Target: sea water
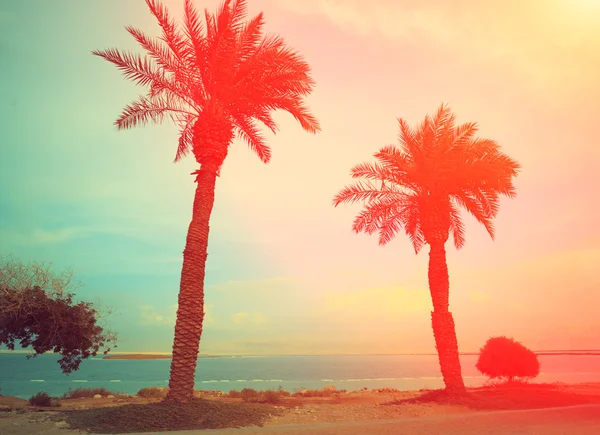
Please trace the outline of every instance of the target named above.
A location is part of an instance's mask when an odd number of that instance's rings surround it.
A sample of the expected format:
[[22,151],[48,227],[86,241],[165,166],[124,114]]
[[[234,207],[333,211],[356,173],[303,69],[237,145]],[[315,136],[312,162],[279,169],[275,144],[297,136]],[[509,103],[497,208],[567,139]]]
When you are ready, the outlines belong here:
[[[358,356],[286,356],[202,358],[198,359],[194,389],[227,391],[248,388],[260,390],[283,388],[291,392],[303,389],[319,389],[332,384],[339,389],[353,390],[389,387],[406,390],[442,388],[443,383],[436,355],[362,355]],[[83,360],[79,370],[67,376],[62,373],[58,364],[59,355],[47,354],[29,359],[23,354],[1,353],[0,358],[0,394],[27,398],[42,390],[53,396],[60,396],[69,389],[84,388],[105,388],[116,393],[133,394],[145,387],[168,387],[170,360],[110,360],[99,357]],[[543,355],[538,357],[541,364],[541,374],[536,378],[536,382],[600,382],[600,356],[574,355]],[[466,386],[480,386],[488,379],[475,370],[477,355],[462,355],[460,361]]]

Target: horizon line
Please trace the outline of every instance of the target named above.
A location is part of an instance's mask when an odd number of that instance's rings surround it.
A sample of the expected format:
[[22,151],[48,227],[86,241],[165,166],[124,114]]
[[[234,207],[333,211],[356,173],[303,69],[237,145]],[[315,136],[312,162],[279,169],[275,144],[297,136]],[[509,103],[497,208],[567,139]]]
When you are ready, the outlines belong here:
[[[434,352],[401,352],[399,353],[338,353],[286,354],[251,354],[229,353],[199,353],[197,357],[235,357],[233,356],[260,357],[291,356],[397,356],[432,356],[438,354]],[[110,352],[106,354],[98,353],[95,357],[101,357],[111,355],[152,355],[171,356],[172,352],[127,351],[119,351],[117,352]],[[576,353],[593,352],[600,353],[600,349],[564,349],[552,350],[545,349],[532,351],[537,354],[542,353]],[[0,354],[32,354],[32,351],[20,349],[16,350],[0,349]],[[459,355],[478,355],[481,351],[466,351],[464,352],[459,352]],[[55,352],[50,351],[43,354],[51,354]]]

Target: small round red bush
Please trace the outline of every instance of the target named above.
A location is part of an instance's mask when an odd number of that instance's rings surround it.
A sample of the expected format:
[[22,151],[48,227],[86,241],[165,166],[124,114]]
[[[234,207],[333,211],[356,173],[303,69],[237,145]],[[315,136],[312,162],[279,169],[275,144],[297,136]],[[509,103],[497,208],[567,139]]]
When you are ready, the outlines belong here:
[[490,338],[481,349],[479,357],[475,367],[483,374],[492,378],[507,378],[510,383],[517,377],[524,378],[532,378],[538,376],[540,369],[540,365],[536,354],[520,343],[511,338],[502,336]]

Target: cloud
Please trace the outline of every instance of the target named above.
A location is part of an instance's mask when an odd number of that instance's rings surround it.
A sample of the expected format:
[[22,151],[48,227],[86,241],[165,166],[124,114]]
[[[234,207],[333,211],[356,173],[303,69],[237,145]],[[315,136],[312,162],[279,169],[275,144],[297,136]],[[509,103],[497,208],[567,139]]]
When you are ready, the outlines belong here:
[[13,245],[22,246],[58,244],[75,238],[83,234],[92,232],[91,228],[79,227],[70,227],[53,230],[45,230],[38,228],[36,228],[29,232],[10,231],[5,229],[0,230],[0,237],[6,245]]
[[[177,313],[178,305],[174,304],[165,309],[160,311],[153,305],[144,305],[140,307],[141,324],[147,326],[168,326],[173,327],[175,324]],[[212,304],[205,304],[204,308],[205,312],[203,323],[203,327],[212,326],[216,324],[215,320],[212,314],[213,308]]]
[[[7,244],[22,246],[50,245],[63,243],[77,238],[86,235],[114,234],[131,238],[147,239],[151,239],[150,235],[143,235],[134,228],[99,226],[74,226],[50,230],[39,228],[34,228],[30,230],[23,230],[19,231],[0,229],[0,238]],[[168,262],[181,261],[181,258],[172,258],[155,260],[159,262]]]
[[216,323],[215,319],[212,314],[213,312],[213,305],[211,304],[205,304],[204,309],[205,313],[204,314],[203,326],[214,326]]
[[238,312],[231,316],[231,321],[236,325],[251,325],[256,326],[265,324],[267,321],[266,317],[259,313]]
[[158,312],[155,306],[151,305],[144,305],[140,307],[141,324],[145,326],[172,326],[175,324],[177,305],[173,305],[168,308],[167,312]]
[[593,80],[588,71],[590,62],[598,63],[597,49],[600,39],[594,23],[600,18],[600,8],[579,6],[536,0],[526,2],[510,0],[499,3],[492,8],[485,2],[463,0],[456,2],[405,2],[397,0],[283,0],[282,4],[291,11],[305,15],[321,15],[343,30],[365,36],[375,36],[417,44],[428,42],[453,52],[455,57],[467,62],[498,59],[511,63],[537,80],[549,84],[555,84],[568,77],[574,80],[582,80],[581,72],[585,73],[586,81]]

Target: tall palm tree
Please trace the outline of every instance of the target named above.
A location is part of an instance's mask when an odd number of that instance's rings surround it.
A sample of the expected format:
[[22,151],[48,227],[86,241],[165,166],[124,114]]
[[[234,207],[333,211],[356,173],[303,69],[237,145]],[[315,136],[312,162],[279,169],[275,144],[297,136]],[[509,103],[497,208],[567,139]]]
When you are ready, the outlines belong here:
[[175,162],[191,151],[200,167],[193,174],[197,184],[183,258],[168,396],[165,400],[184,403],[193,398],[194,379],[204,316],[204,284],[210,217],[214,202],[216,179],[235,135],[244,140],[264,163],[270,160],[270,150],[256,125],[258,120],[274,133],[279,129],[271,115],[274,110],[281,109],[290,113],[307,132],[315,133],[320,130],[319,123],[304,104],[303,97],[309,95],[314,86],[309,65],[278,36],[263,34],[263,13],[246,22],[246,0],[226,0],[214,15],[205,10],[203,23],[191,0],[185,0],[182,31],[159,0],[146,0],[147,5],[162,29],[162,37],[157,40],[132,27],[125,27],[147,53],[145,57],[112,49],[92,52],[116,65],[126,77],[143,86],[149,86],[148,94],[127,106],[115,123],[118,129],[125,129],[151,121],[158,123],[167,115],[181,127]]
[[426,244],[430,245],[428,277],[433,309],[431,315],[432,325],[440,366],[447,393],[464,394],[466,390],[462,377],[454,321],[449,308],[449,280],[446,259],[445,243],[451,233],[457,250],[465,244],[464,228],[458,207],[466,208],[486,229],[494,239],[493,218],[498,214],[500,194],[513,198],[516,194],[512,179],[518,174],[519,164],[500,151],[500,147],[493,140],[476,138],[477,127],[475,123],[466,123],[455,127],[455,117],[446,105],[442,105],[433,117],[427,116],[416,129],[412,129],[403,119],[399,119],[399,148],[393,145],[386,146],[374,155],[378,162],[358,164],[351,171],[351,177],[362,180],[341,190],[334,198],[334,206],[344,203],[365,202],[365,207],[354,220],[353,231],[372,234],[379,230],[379,245],[386,245],[402,228],[411,241],[416,253]]

